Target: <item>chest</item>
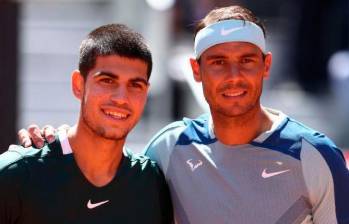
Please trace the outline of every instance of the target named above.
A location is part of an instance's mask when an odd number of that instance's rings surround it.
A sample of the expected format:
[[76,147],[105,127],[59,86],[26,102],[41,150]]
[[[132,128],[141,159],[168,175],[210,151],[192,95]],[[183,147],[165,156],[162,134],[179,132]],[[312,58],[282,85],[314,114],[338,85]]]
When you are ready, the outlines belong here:
[[[293,158],[274,151],[252,148],[246,145],[235,149],[223,147],[219,145],[194,145],[177,146],[170,158],[169,166],[166,174],[171,190],[175,196],[174,204],[178,219],[183,219],[181,223],[218,223],[233,223],[230,221],[235,219],[236,223],[275,223],[287,216],[287,220],[304,220],[310,212],[310,208],[307,197],[308,197],[303,178],[300,161]],[[207,212],[202,212],[203,206]]]
[[[144,188],[140,182],[141,178],[131,172],[124,171],[124,177],[114,180],[104,187],[96,187],[87,182],[82,175],[70,166],[66,166],[52,167],[47,164],[44,168],[36,167],[32,167],[28,181],[23,186],[21,193],[22,205],[21,218],[24,223],[75,223],[139,223],[144,220],[147,223],[157,223],[156,216],[150,212],[145,214],[148,207],[154,207],[159,202],[148,199],[156,197],[151,188]],[[136,212],[140,216],[134,216]]]

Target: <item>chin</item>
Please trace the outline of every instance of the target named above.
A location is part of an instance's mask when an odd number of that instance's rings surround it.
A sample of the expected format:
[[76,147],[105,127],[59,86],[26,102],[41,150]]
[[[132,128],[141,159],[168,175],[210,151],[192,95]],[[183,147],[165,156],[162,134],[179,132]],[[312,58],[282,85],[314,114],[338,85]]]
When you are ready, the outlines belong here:
[[110,140],[121,140],[126,138],[129,132],[129,129],[125,128],[114,128],[96,127],[98,128],[93,128],[94,133],[103,138]]
[[100,134],[100,138],[101,137],[105,139],[112,140],[121,140],[126,139],[126,138],[128,134],[129,133],[123,132],[125,133],[118,132],[114,132],[112,133],[106,133]]
[[231,107],[221,107],[216,109],[217,113],[218,113],[224,116],[229,117],[237,117],[242,116],[250,112],[254,107],[252,106],[235,106]]

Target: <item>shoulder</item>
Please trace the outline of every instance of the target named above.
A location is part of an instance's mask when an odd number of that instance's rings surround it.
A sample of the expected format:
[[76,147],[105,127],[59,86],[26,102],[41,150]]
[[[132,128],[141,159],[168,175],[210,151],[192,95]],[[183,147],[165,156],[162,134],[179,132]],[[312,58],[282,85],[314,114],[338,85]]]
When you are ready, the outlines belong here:
[[337,147],[333,141],[324,134],[308,127],[296,121],[291,120],[291,122],[300,127],[300,131],[298,133],[300,140],[301,149],[300,156],[302,163],[304,173],[308,173],[308,175],[314,175],[318,174],[324,176],[325,173],[327,173],[329,178],[337,184],[338,181],[342,182],[344,180],[348,181],[348,172],[345,161],[344,156],[341,150]]
[[194,142],[201,142],[205,143],[216,139],[211,138],[209,131],[209,122],[210,116],[207,114],[205,114],[195,119],[184,118],[183,120],[174,122],[168,125],[159,131],[150,141],[147,145],[143,153],[148,156],[157,162],[165,174],[169,159],[170,155],[172,154],[174,149],[176,145],[188,145]]
[[33,147],[25,148],[23,146],[17,145],[11,145],[8,149],[7,151],[0,155],[0,172],[5,172],[5,170],[23,169],[24,168],[31,164],[36,162],[40,162],[42,158],[55,155],[57,150],[52,150],[57,147],[55,146],[59,143],[54,143],[50,144],[46,144],[43,148],[39,149]]
[[0,195],[4,196],[8,195],[13,195],[26,180],[29,176],[28,168],[27,159],[35,155],[40,150],[33,148],[23,148],[22,146],[18,146],[12,145],[7,151],[0,155],[0,192],[4,193]]
[[334,145],[333,143],[327,136],[320,132],[311,128],[300,122],[294,119],[290,118],[288,118],[288,122],[283,131],[284,134],[286,134],[294,139],[298,139],[303,138],[301,139],[306,139],[314,144],[321,144]]
[[302,123],[291,118],[286,116],[283,120],[278,127],[266,140],[261,143],[255,143],[258,145],[289,155],[296,159],[301,160],[301,154],[305,146],[313,146],[311,147],[305,147],[306,149],[312,148],[320,153],[324,156],[328,156],[325,154],[329,154],[336,157],[339,156],[339,158],[344,158],[341,152],[335,145],[326,135],[307,126]]
[[124,154],[128,170],[129,169],[131,169],[143,174],[148,172],[153,173],[157,175],[159,172],[158,166],[156,162],[152,160],[147,156],[143,154],[135,153],[130,150],[126,148],[124,150]]
[[334,159],[335,161],[342,160],[344,161],[344,157],[340,149],[336,146],[334,142],[324,134],[309,127],[295,120],[290,118],[287,127],[284,132],[287,135],[292,139],[297,141],[301,143],[302,149],[307,150],[315,150],[325,159],[327,163],[332,163]]
[[0,171],[7,169],[9,167],[15,167],[16,164],[20,163],[27,158],[33,157],[35,154],[39,153],[40,150],[32,147],[28,148],[25,148],[21,146],[17,145],[11,145],[7,151],[0,155]]
[[185,122],[183,121],[176,121],[166,126],[156,133],[148,143],[145,148],[143,152],[143,154],[158,162],[159,164],[159,153],[165,153],[165,151],[169,154],[172,148],[176,143],[179,137],[183,131],[187,126]]
[[138,186],[140,182],[142,186],[152,186],[157,188],[165,185],[165,178],[157,163],[149,158],[149,157],[142,154],[134,153],[128,149],[124,149],[124,160],[121,170],[127,178],[130,184],[133,180]]
[[162,147],[167,146],[173,146],[174,144],[187,145],[193,142],[203,142],[210,141],[215,139],[211,137],[209,129],[209,122],[210,116],[207,114],[205,114],[195,119],[183,118],[183,120],[174,122],[168,125],[162,129],[151,139],[146,148],[145,153],[162,143],[166,143],[165,145],[161,145]]
[[180,121],[176,121],[171,123],[163,128],[155,134],[153,138],[149,141],[147,148],[152,146],[156,146],[158,143],[167,139],[173,138],[173,140],[177,140],[177,138],[183,131],[188,125],[184,120]]
[[303,172],[305,176],[307,176],[310,180],[311,176],[320,178],[317,181],[321,180],[333,182],[334,186],[340,193],[344,190],[337,187],[342,186],[349,187],[349,175],[343,154],[340,149],[336,146],[334,142],[324,134],[320,132],[310,128],[297,121],[290,119],[287,132],[293,132],[293,138],[298,140],[300,147],[300,158],[303,168]]

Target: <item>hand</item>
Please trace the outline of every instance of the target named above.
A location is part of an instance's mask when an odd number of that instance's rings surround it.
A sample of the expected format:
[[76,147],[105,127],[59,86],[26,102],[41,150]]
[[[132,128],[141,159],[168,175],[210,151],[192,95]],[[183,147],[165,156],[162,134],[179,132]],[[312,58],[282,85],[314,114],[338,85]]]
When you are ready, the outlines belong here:
[[53,126],[49,125],[44,126],[41,130],[39,126],[35,124],[31,124],[27,129],[23,129],[19,130],[17,134],[19,142],[19,143],[25,147],[29,147],[33,145],[38,148],[43,148],[44,144],[45,139],[48,143],[52,143],[55,139],[55,133],[59,130],[65,131],[67,132],[69,130],[70,126],[65,124],[66,125],[62,125],[56,130]]

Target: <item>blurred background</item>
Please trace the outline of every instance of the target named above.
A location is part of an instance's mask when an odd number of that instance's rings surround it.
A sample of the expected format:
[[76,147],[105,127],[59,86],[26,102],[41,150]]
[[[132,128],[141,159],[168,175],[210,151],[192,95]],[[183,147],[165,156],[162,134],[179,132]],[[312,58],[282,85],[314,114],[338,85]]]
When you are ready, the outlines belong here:
[[349,0],[258,0],[242,0],[238,1],[218,0],[67,0],[0,0],[0,76],[2,84],[0,88],[0,150],[6,150],[9,144],[16,142],[16,131],[33,123],[40,125],[50,124],[57,126],[64,123],[72,125],[76,121],[79,109],[79,101],[74,98],[70,88],[70,73],[77,67],[79,44],[89,31],[101,25],[114,22],[126,24],[144,35],[153,52],[154,67],[151,79],[151,91],[145,112],[141,121],[128,138],[128,146],[137,151],[141,150],[154,133],[170,122],[185,117],[195,117],[208,110],[199,85],[193,81],[188,60],[193,54],[193,30],[195,22],[204,17],[207,12],[216,7],[240,4],[250,9],[263,20],[267,28],[267,47],[273,54],[273,65],[270,79],[266,81],[262,99],[263,105],[280,110],[303,123],[328,135],[341,149],[349,149]]

